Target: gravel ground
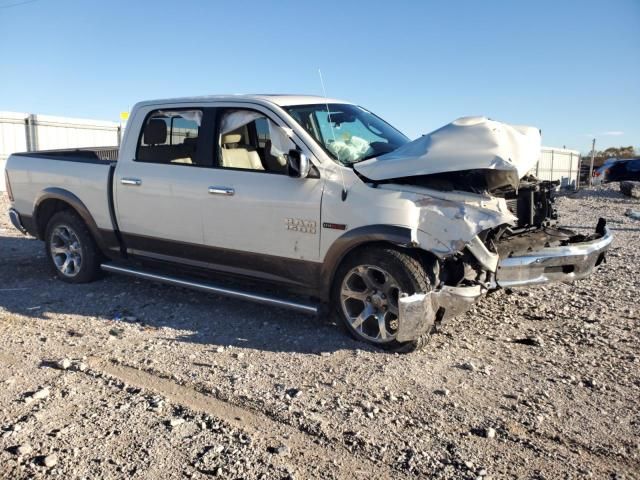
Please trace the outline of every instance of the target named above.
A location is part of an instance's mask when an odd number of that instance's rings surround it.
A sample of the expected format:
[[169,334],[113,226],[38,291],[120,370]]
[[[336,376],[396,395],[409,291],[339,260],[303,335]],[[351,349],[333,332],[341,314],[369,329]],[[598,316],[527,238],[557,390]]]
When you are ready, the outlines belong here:
[[[14,232],[3,214],[0,224],[0,476],[6,478],[245,478],[249,479],[384,478],[533,478],[640,478],[640,381],[639,306],[640,222],[623,215],[628,208],[640,209],[640,201],[621,196],[617,183],[558,198],[563,223],[585,232],[593,228],[599,216],[607,217],[616,237],[606,264],[593,276],[578,283],[491,294],[467,314],[448,323],[424,351],[407,355],[387,354],[353,341],[332,321],[118,276],[110,276],[91,284],[72,286],[55,279],[45,260],[42,243]],[[0,212],[9,207],[6,197],[0,201]]]

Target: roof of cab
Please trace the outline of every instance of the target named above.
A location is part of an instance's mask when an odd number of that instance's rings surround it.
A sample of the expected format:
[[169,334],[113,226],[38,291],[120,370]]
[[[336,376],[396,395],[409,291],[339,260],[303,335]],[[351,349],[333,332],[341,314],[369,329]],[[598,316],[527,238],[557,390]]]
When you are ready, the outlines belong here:
[[309,95],[285,94],[234,94],[232,95],[221,95],[199,96],[152,100],[139,102],[136,106],[143,106],[163,104],[190,103],[211,103],[237,101],[255,101],[259,103],[265,102],[274,104],[281,107],[296,105],[303,105],[333,103],[351,103],[341,100],[326,98],[321,96]]

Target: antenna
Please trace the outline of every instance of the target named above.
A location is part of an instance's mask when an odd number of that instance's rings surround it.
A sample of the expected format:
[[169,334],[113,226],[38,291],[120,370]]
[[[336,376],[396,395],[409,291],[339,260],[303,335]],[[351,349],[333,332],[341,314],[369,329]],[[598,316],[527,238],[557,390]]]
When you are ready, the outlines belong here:
[[[328,98],[326,92],[322,74],[320,67],[318,70],[319,75],[324,98],[325,98],[325,104],[328,115],[329,124],[331,131],[334,143],[336,142],[335,132],[333,127],[333,123],[331,120],[331,115],[328,102]],[[339,165],[338,168],[340,175],[343,189],[341,198],[343,202],[347,199],[347,190],[342,169],[342,165]],[[336,153],[339,161],[340,161],[339,155],[340,154]]]

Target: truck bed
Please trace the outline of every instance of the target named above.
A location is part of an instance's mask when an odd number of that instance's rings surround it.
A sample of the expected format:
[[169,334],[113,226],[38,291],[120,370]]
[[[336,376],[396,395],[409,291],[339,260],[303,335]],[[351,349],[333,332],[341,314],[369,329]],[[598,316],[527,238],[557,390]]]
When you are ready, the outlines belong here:
[[44,150],[32,152],[27,152],[15,153],[14,155],[22,157],[29,157],[42,158],[54,160],[70,161],[88,163],[108,163],[117,161],[118,157],[118,146],[112,147],[76,148],[66,149]]
[[99,230],[112,230],[112,223],[109,198],[111,188],[110,173],[118,156],[118,149],[114,147],[100,147],[98,148],[82,148],[29,152],[12,154],[7,161],[6,173],[9,177],[15,198],[14,207],[24,217],[32,216],[35,207],[43,197],[62,190],[71,192],[91,214]]

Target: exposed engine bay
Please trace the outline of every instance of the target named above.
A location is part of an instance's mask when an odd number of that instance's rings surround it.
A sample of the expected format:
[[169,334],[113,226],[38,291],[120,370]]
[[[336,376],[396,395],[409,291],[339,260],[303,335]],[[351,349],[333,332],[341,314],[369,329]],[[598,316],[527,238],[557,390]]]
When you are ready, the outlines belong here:
[[[551,248],[564,247],[591,242],[602,238],[605,234],[605,221],[600,219],[593,233],[586,235],[577,233],[569,229],[557,226],[557,214],[554,204],[554,193],[558,183],[546,181],[540,182],[530,176],[524,179],[518,189],[506,188],[491,193],[495,196],[500,196],[505,199],[510,212],[517,216],[517,226],[503,225],[483,231],[477,235],[490,253],[497,254],[502,259],[521,256]],[[496,286],[495,273],[483,268],[469,246],[457,254],[449,256],[441,261],[438,276],[441,285],[457,286],[489,285]],[[568,265],[560,268],[565,273],[571,273],[574,269]]]
[[522,179],[518,189],[508,187],[496,190],[490,193],[496,196],[505,198],[509,210],[518,217],[518,220],[516,229],[531,228],[540,228],[555,225],[557,218],[557,213],[554,204],[554,199],[553,195],[560,182],[556,181],[538,181],[534,176],[528,176]]
[[[446,192],[464,191],[504,199],[508,210],[517,219],[511,224],[506,223],[481,231],[477,236],[489,253],[503,258],[552,247],[565,246],[591,239],[567,229],[557,227],[557,215],[554,196],[559,182],[549,181],[540,181],[531,175],[524,176],[516,189],[508,185],[493,189],[488,188],[487,175],[494,174],[493,170],[470,170],[459,172],[450,172],[420,176],[414,176],[388,181],[398,185],[408,185]],[[486,286],[495,284],[495,272],[489,270],[480,263],[471,248],[467,247],[458,252],[441,258],[434,276],[440,286],[451,286],[455,287],[479,285]]]
[[515,229],[549,226],[554,224],[557,219],[557,213],[554,206],[553,194],[559,185],[559,181],[540,181],[530,174],[523,178],[517,188],[506,186],[491,190],[489,186],[491,177],[496,171],[483,169],[457,172],[451,172],[401,178],[378,182],[376,184],[390,183],[404,185],[409,185],[443,191],[464,191],[481,194],[490,194],[495,197],[504,198],[510,212],[519,218]]

